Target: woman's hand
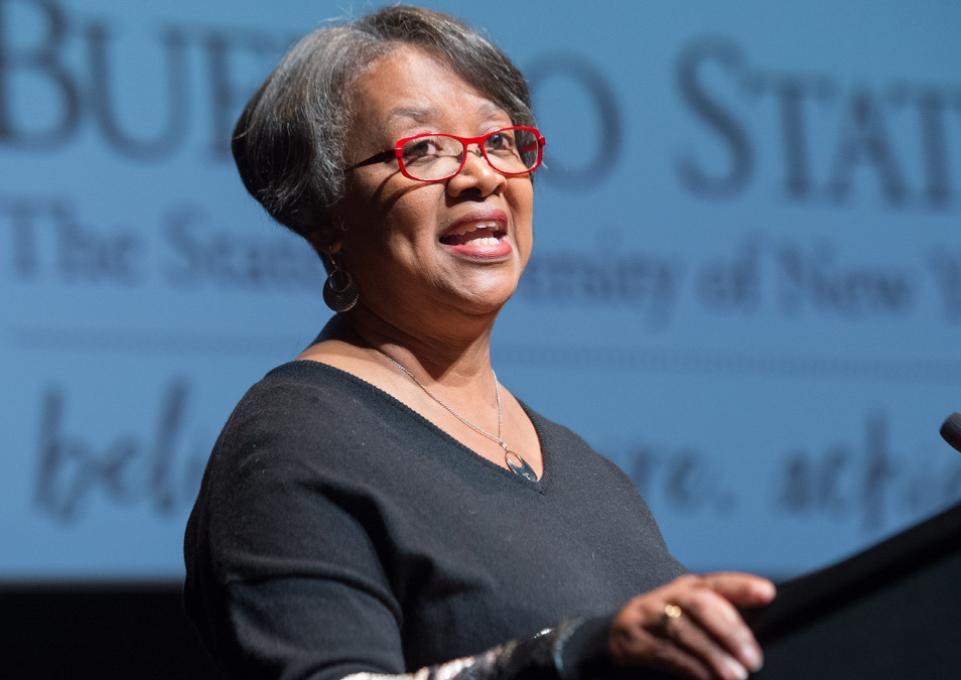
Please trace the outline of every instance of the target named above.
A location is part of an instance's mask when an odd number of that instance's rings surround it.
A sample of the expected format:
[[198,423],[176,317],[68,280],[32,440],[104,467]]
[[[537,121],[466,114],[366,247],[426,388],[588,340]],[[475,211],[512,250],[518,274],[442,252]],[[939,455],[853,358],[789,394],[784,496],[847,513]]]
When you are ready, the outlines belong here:
[[750,671],[758,671],[762,664],[762,652],[752,633],[736,610],[735,606],[756,606],[769,603],[775,597],[775,589],[771,581],[749,574],[729,572],[704,575],[684,575],[663,586],[632,599],[615,616],[609,636],[609,649],[615,665],[652,667],[701,680],[744,680]]

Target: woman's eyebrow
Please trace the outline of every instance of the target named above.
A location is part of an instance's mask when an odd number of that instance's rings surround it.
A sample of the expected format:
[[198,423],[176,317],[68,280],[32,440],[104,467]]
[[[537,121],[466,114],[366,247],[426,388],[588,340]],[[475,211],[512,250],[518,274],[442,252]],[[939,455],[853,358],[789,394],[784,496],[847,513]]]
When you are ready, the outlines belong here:
[[[419,123],[429,122],[436,119],[437,110],[433,107],[399,106],[390,109],[387,114],[386,121],[389,125],[397,119],[407,119]],[[505,113],[501,107],[495,103],[488,100],[484,100],[477,105],[477,112],[483,115],[487,115],[497,113]]]
[[388,113],[386,122],[390,123],[397,119],[410,119],[416,122],[424,122],[430,119],[436,114],[436,110],[431,107],[425,108],[402,106],[391,109]]
[[477,111],[484,114],[491,113],[504,112],[500,106],[493,102],[489,100],[483,100],[477,107]]

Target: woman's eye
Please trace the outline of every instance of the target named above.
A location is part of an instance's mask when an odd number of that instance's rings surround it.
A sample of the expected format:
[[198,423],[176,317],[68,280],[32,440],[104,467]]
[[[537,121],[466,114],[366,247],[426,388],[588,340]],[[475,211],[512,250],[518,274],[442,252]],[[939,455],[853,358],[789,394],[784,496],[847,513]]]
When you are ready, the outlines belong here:
[[513,135],[506,132],[499,132],[488,136],[486,145],[488,150],[501,151],[512,151],[515,146]]
[[420,157],[434,153],[436,153],[436,145],[429,140],[420,140],[422,141],[413,142],[405,148],[405,155],[413,157]]
[[405,163],[429,161],[443,155],[443,142],[442,138],[436,137],[427,137],[414,140],[405,145],[403,153]]

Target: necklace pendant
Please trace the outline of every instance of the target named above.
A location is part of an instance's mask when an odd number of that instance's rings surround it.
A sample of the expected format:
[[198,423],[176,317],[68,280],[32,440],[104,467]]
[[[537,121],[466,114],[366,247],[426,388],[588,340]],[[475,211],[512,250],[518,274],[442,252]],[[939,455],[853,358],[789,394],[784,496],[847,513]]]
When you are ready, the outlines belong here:
[[524,478],[533,483],[539,482],[534,470],[527,462],[524,458],[515,452],[509,449],[505,449],[505,460],[510,470],[516,475]]

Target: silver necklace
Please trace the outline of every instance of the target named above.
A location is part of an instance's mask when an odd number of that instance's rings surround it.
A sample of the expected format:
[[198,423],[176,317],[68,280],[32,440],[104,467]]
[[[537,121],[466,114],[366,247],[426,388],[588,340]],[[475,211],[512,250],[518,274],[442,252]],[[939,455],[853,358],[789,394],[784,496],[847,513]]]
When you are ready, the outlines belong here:
[[492,369],[492,374],[495,384],[495,399],[497,415],[497,435],[490,433],[469,421],[431,392],[429,388],[421,381],[405,366],[375,346],[375,349],[416,384],[424,393],[458,420],[475,432],[496,443],[503,449],[505,462],[511,472],[532,482],[538,482],[536,473],[522,456],[510,448],[504,440],[502,435],[503,419],[502,407],[499,392],[499,385],[496,375]]

